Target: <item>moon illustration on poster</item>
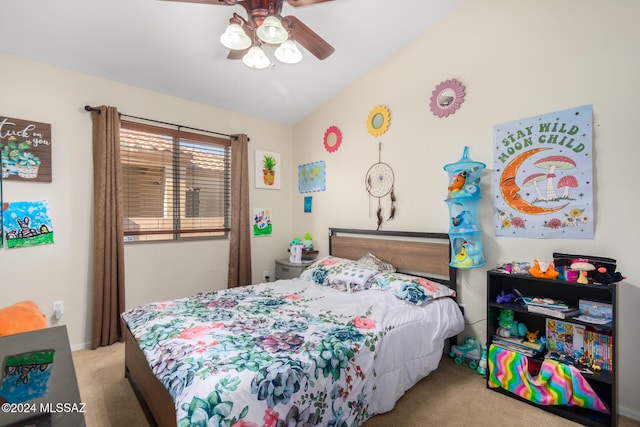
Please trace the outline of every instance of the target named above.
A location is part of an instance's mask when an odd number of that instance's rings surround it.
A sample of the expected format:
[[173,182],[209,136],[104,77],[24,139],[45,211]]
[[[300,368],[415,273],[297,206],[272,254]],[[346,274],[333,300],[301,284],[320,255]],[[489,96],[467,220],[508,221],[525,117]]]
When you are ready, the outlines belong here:
[[558,211],[566,207],[568,203],[552,208],[546,208],[532,205],[525,201],[519,193],[520,189],[516,183],[515,177],[519,168],[525,160],[537,153],[544,150],[548,150],[550,148],[536,148],[520,154],[505,167],[500,179],[500,191],[505,202],[514,209],[523,213],[534,215],[546,214]]

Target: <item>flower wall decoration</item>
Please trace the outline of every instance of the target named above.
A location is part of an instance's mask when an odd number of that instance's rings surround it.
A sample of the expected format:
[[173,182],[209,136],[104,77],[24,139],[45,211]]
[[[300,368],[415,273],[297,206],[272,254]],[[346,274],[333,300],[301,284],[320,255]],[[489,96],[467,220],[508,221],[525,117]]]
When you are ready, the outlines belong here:
[[324,146],[327,152],[331,153],[337,151],[341,144],[342,140],[342,135],[340,129],[335,126],[330,126],[326,131],[324,135]]
[[434,90],[430,99],[430,108],[433,114],[441,118],[443,117],[447,117],[451,114],[455,113],[456,110],[460,108],[460,104],[464,101],[465,91],[465,87],[458,81],[454,79],[450,79],[440,83]]
[[367,127],[368,131],[371,135],[375,137],[380,136],[385,133],[388,129],[390,124],[390,113],[388,108],[382,105],[378,105],[371,111],[368,117],[367,122]]

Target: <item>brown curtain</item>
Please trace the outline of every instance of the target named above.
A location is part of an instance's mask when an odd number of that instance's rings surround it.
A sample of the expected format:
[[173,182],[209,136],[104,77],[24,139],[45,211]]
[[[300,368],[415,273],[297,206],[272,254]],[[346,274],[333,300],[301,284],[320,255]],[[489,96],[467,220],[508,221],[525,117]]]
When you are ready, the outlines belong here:
[[231,196],[231,222],[228,279],[228,288],[236,287],[251,284],[252,280],[251,261],[250,233],[251,227],[249,205],[248,139],[247,135],[235,135],[231,147],[231,181],[232,185]]
[[119,136],[120,130],[120,118],[116,107],[99,106],[91,111],[93,126],[94,203],[94,245],[93,268],[93,300],[91,348],[109,345],[124,338],[120,316],[125,309],[124,280],[123,210],[121,191],[121,172]]

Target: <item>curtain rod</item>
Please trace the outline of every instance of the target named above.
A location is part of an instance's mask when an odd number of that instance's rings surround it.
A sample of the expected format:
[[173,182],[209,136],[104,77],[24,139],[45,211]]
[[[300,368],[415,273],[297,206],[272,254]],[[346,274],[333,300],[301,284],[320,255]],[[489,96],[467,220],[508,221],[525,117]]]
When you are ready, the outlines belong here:
[[[237,136],[206,130],[185,126],[172,123],[166,122],[140,117],[119,113],[120,117],[125,117],[157,123],[166,125],[175,126],[181,128],[199,131],[227,137],[236,140],[239,138]],[[85,105],[84,109],[88,112],[95,111],[100,112],[99,108],[88,106],[90,105]],[[250,140],[248,137],[247,139],[249,142]]]

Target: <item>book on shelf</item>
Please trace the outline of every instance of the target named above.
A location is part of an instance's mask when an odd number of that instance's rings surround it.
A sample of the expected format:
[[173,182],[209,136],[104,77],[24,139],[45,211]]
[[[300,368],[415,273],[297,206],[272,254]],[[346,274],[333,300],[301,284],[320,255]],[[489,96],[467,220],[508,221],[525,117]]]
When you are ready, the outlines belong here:
[[566,309],[556,309],[543,306],[532,305],[528,305],[526,309],[530,312],[542,314],[554,317],[561,319],[566,319],[580,314],[580,309],[573,307],[569,307],[565,310]]
[[596,364],[602,369],[609,371],[613,370],[613,339],[611,334],[603,331],[598,331],[588,328],[584,333],[584,354],[586,359],[590,365]]
[[537,341],[535,342],[531,342],[526,339],[518,337],[503,337],[496,335],[494,335],[492,342],[497,346],[505,349],[518,352],[524,354],[528,356],[532,356],[544,349],[545,345],[542,343]]
[[574,307],[571,307],[567,304],[562,301],[554,299],[549,298],[535,297],[531,297],[523,296],[519,299],[528,307],[536,306],[539,307],[543,307],[556,310],[564,311],[568,311],[574,309]]
[[597,317],[593,317],[586,315],[582,314],[576,317],[575,316],[575,320],[579,320],[586,323],[594,324],[599,325],[603,325],[611,322],[611,319],[605,319]]
[[514,352],[530,357],[534,356],[537,353],[532,350],[528,350],[524,348],[516,346],[513,346],[506,343],[501,343],[495,341],[491,344],[502,349]]

